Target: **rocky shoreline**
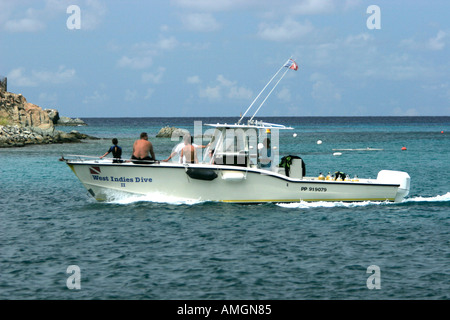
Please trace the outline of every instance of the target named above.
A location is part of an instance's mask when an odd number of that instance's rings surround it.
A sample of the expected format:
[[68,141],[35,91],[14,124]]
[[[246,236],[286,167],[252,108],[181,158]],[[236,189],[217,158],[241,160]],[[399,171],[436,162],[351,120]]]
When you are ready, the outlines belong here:
[[98,139],[87,135],[74,130],[70,132],[66,132],[54,129],[58,126],[82,126],[87,125],[80,119],[73,119],[66,117],[60,117],[59,112],[55,109],[48,109],[44,110],[40,107],[29,102],[20,94],[16,94],[0,89],[0,148],[17,147],[22,147],[28,145],[60,143],[69,143],[80,142],[84,139]]
[[22,147],[28,145],[62,143],[74,143],[79,142],[84,139],[99,139],[94,137],[86,135],[74,130],[73,129],[70,133],[57,130],[53,130],[52,132],[48,132],[36,131],[29,127],[21,127],[17,125],[11,126],[0,126],[0,148],[17,147]]

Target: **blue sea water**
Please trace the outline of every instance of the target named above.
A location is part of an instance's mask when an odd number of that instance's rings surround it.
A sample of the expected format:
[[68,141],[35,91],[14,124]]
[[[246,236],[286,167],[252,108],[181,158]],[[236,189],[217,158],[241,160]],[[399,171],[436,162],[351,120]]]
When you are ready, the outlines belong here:
[[[280,133],[280,155],[300,155],[306,163],[307,176],[339,170],[360,177],[375,177],[380,169],[403,170],[411,175],[411,192],[403,203],[311,203],[243,205],[202,202],[185,203],[168,199],[133,197],[112,202],[100,203],[91,198],[69,168],[57,159],[63,154],[81,154],[99,156],[107,151],[113,137],[117,137],[126,157],[131,151],[132,144],[142,130],[148,132],[158,159],[167,158],[176,142],[155,136],[161,127],[167,125],[193,129],[193,120],[200,120],[204,123],[235,122],[235,118],[87,118],[88,127],[61,127],[57,129],[69,131],[74,129],[101,138],[76,144],[59,144],[0,149],[0,299],[203,299],[212,300],[247,299],[292,300],[315,299],[421,299],[446,300],[450,298],[450,117],[327,117],[297,118],[265,118],[269,122],[293,126],[294,130]],[[67,280],[73,275],[66,270],[71,264],[80,267],[80,289],[68,289]],[[373,275],[367,270],[372,265],[379,266],[380,289],[368,289],[367,280]],[[367,147],[384,149],[380,151],[343,151],[341,156],[333,156],[333,149],[354,149]]]

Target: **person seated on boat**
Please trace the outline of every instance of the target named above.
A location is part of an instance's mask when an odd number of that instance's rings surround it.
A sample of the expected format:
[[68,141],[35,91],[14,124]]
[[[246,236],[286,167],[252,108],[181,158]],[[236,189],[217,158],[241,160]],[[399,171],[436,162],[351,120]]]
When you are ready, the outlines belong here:
[[[148,136],[146,132],[142,132],[140,136],[140,139],[135,141],[133,145],[133,152],[131,157],[131,161],[136,164],[147,164],[152,162],[150,161],[155,161],[155,156],[152,143],[148,140]],[[148,155],[150,154],[151,156]]]
[[197,154],[196,148],[191,144],[191,137],[187,134],[184,139],[184,145],[185,145],[181,150],[180,156],[183,164],[188,163],[198,163]]
[[[177,155],[179,156],[179,163],[183,163],[182,158],[180,155],[181,154],[181,150],[183,149],[185,145],[184,139],[183,137],[183,141],[178,144],[174,149],[174,150],[168,158],[164,160],[161,161],[166,162],[167,162],[171,159]],[[194,140],[192,136],[188,135],[190,138],[190,144],[195,148],[206,148],[206,146],[202,145],[198,145],[193,143],[193,139]]]
[[271,154],[271,143],[269,138],[266,138],[263,140],[262,147],[259,151],[260,156],[259,160],[260,162],[261,168],[270,168],[272,163]]
[[334,180],[337,181],[344,181],[346,177],[346,174],[342,172],[338,171],[336,171],[334,176]]
[[119,145],[118,147],[118,140],[117,138],[113,138],[112,140],[113,146],[111,146],[109,150],[102,156],[99,158],[102,159],[108,155],[110,153],[112,153],[113,157],[113,163],[122,163],[123,161],[122,159],[121,161],[122,149]]

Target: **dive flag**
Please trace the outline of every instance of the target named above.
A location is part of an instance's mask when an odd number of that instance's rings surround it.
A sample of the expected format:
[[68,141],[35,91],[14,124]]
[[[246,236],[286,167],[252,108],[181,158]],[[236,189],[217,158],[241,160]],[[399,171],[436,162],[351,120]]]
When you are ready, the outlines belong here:
[[297,69],[298,71],[298,66],[294,60],[290,59],[289,60],[286,64],[285,67],[287,67],[296,71]]
[[93,174],[101,174],[101,170],[100,167],[89,167],[90,173]]

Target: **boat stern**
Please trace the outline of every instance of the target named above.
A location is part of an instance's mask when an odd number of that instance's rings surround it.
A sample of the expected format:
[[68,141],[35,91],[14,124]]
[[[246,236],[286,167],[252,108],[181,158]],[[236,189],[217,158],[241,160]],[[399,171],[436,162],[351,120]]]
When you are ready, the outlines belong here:
[[395,202],[400,202],[409,194],[410,186],[410,177],[408,173],[400,171],[387,170],[383,170],[378,173],[377,180],[379,182],[390,184],[398,184],[399,186],[396,193]]

